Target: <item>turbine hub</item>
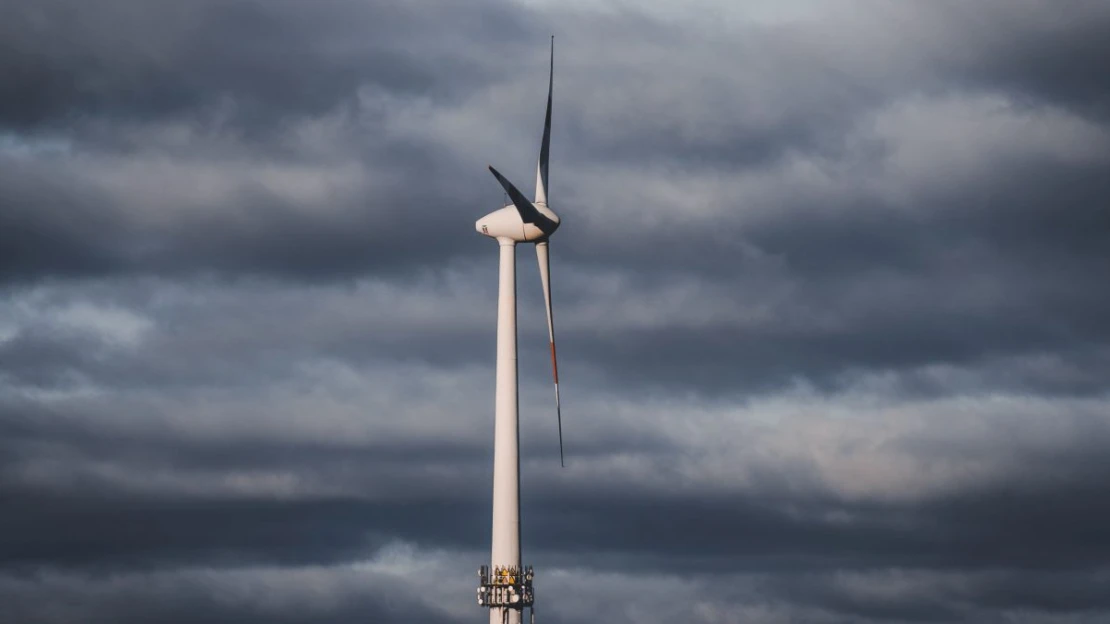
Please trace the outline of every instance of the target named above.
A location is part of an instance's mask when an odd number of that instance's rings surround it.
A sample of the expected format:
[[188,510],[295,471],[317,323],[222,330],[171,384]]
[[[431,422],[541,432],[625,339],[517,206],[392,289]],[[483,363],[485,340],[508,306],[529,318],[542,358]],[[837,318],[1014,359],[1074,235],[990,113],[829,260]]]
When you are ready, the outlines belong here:
[[507,238],[517,242],[530,242],[542,239],[552,234],[560,226],[560,218],[543,203],[531,204],[545,219],[533,223],[525,222],[517,207],[511,204],[488,214],[476,221],[476,232],[494,238]]

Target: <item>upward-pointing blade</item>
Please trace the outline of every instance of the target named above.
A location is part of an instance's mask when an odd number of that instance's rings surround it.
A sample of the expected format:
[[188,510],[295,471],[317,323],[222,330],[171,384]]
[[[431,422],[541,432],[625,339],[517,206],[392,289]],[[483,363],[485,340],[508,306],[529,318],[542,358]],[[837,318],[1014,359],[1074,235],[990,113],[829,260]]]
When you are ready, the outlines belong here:
[[565,466],[561,422],[561,411],[556,351],[554,337],[550,282],[549,249],[547,240],[536,243],[537,257],[546,306],[553,374],[555,389],[559,441],[560,459],[561,466]]
[[520,191],[506,179],[493,167],[489,165],[489,169],[502,186],[510,198],[524,222],[534,224],[547,234],[555,230],[556,223],[538,211],[534,205],[526,199]]
[[549,88],[546,111],[545,121],[538,164],[535,198],[535,203],[548,203],[548,165],[549,161],[552,106],[553,68],[553,35],[551,41],[551,55],[549,73]]

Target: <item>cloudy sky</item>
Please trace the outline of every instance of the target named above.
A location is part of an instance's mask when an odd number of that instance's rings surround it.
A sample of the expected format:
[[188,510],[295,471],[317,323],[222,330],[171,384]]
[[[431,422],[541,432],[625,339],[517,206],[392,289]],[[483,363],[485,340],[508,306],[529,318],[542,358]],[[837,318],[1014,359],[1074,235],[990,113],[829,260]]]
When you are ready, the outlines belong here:
[[1050,0],[649,2],[286,0],[0,0],[0,597],[5,621],[49,624],[479,622],[474,570],[488,559],[497,244],[474,233],[473,222],[504,199],[487,163],[529,189],[541,134],[549,34],[557,36],[550,200],[564,219],[552,252],[568,464],[560,470],[541,293],[530,248],[519,250],[524,561],[537,567],[537,612],[540,623],[994,622],[1083,624],[1110,620],[1110,84],[1110,3]]

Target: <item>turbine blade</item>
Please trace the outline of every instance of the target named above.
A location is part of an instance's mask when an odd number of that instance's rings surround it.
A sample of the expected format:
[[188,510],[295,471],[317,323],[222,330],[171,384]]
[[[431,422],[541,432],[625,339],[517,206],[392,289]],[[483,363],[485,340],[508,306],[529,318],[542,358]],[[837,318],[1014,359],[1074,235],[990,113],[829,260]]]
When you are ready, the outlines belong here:
[[514,185],[506,179],[493,167],[489,165],[489,169],[502,186],[510,198],[524,222],[536,224],[541,230],[548,231],[554,223],[549,219],[537,210],[535,206],[530,202],[526,198]]
[[556,403],[559,441],[560,459],[561,466],[565,467],[561,420],[561,410],[556,350],[554,336],[550,282],[549,243],[545,240],[536,243],[536,249],[540,275],[545,299],[549,334],[550,348],[552,361]]
[[553,43],[554,35],[551,39],[551,54],[549,72],[549,90],[548,94],[544,127],[538,164],[535,197],[535,203],[548,203],[548,169],[550,146],[550,139],[552,108],[553,68]]

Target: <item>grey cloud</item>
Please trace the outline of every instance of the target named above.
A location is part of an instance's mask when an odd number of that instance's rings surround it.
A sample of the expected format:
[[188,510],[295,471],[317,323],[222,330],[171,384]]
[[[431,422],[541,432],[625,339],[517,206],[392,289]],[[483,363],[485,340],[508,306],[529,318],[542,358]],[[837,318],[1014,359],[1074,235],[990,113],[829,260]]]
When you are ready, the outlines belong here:
[[9,612],[20,618],[46,622],[69,622],[75,617],[84,621],[143,622],[149,621],[178,622],[196,621],[228,622],[259,618],[274,622],[347,621],[360,617],[382,622],[404,621],[414,615],[431,622],[456,622],[451,614],[430,604],[412,590],[417,579],[391,572],[385,565],[365,569],[305,567],[286,570],[266,567],[228,571],[197,568],[149,574],[124,574],[109,576],[46,573],[33,577],[0,577],[0,595],[4,595]]
[[[1093,622],[1105,619],[1107,482],[1108,246],[1106,85],[1095,78],[1110,15],[1100,3],[881,4],[857,1],[768,22],[707,4],[700,17],[534,4],[255,3],[231,1],[181,5],[54,2],[0,5],[0,292],[0,599],[23,621],[285,621],[460,621],[478,616],[468,579],[487,548],[495,254],[471,223],[500,200],[487,161],[527,189],[538,139],[547,33],[557,32],[553,197],[566,223],[552,245],[569,469],[557,470],[546,334],[530,248],[519,250],[525,557],[539,568],[544,621],[739,622]],[[434,569],[444,596],[412,594]]]
[[[467,248],[445,227],[428,227],[429,219],[466,226],[483,197],[496,201],[495,186],[483,195],[470,190],[482,172],[460,180],[456,161],[415,137],[390,137],[391,110],[380,110],[366,94],[386,94],[393,112],[428,101],[437,106],[460,101],[492,82],[488,59],[461,52],[463,41],[487,40],[484,54],[506,54],[522,39],[521,16],[493,5],[459,8],[446,4],[400,8],[341,1],[307,11],[297,3],[204,2],[163,11],[161,7],[118,3],[92,8],[79,3],[56,2],[13,8],[7,24],[13,45],[5,61],[9,153],[4,155],[2,273],[5,280],[29,280],[45,274],[84,275],[118,272],[157,274],[214,272],[288,274],[314,279],[425,265],[425,256],[440,261]],[[257,176],[304,160],[303,145],[284,137],[330,118],[332,139],[344,143],[347,181],[309,201],[292,199]],[[451,20],[456,36],[432,36],[435,46],[407,46],[410,38],[437,31],[440,20]],[[308,182],[327,185],[335,173],[323,162],[300,173]],[[97,160],[139,177],[119,186]],[[52,157],[38,157],[35,145],[55,141],[64,146]],[[138,184],[162,187],[140,200]],[[175,143],[174,132],[186,132],[184,147]]]
[[125,119],[187,115],[228,98],[241,110],[240,125],[245,130],[262,121],[277,122],[285,115],[321,114],[354,95],[358,87],[372,83],[394,92],[447,96],[480,86],[483,75],[464,54],[451,54],[451,39],[440,37],[436,48],[404,46],[406,37],[418,36],[436,23],[426,17],[431,10],[471,36],[486,36],[493,44],[512,45],[522,25],[519,15],[492,4],[475,4],[464,11],[448,3],[409,4],[405,8],[345,1],[333,2],[309,9],[295,2],[256,3],[205,1],[174,7],[111,2],[94,7],[67,0],[52,0],[38,4],[7,6],[4,38],[11,43],[6,56],[5,106],[0,116],[13,126],[47,126],[78,121],[87,116]]

